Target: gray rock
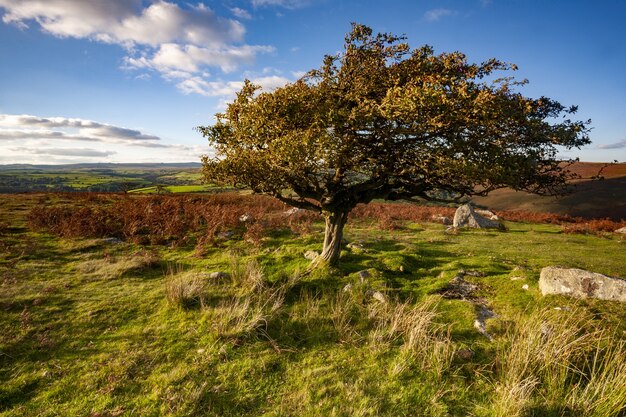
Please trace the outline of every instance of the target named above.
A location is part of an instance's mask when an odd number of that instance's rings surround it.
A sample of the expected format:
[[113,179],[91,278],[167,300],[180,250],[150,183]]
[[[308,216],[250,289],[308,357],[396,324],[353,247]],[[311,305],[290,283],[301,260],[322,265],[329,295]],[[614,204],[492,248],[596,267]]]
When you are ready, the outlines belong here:
[[228,279],[230,278],[230,274],[226,272],[221,271],[217,271],[215,272],[211,272],[209,276],[210,279],[217,280]]
[[595,298],[599,299],[626,302],[626,280],[579,269],[556,267],[549,267],[543,268],[540,275],[539,287],[543,295],[552,294],[560,294],[567,295],[579,298]]
[[347,248],[352,250],[363,251],[365,250],[365,248],[362,242],[351,242],[347,244],[346,247]]
[[312,261],[316,259],[320,254],[320,253],[316,251],[309,250],[304,253],[304,257],[307,259]]
[[484,217],[491,220],[499,220],[499,218],[496,214],[489,210],[479,209],[475,209],[475,212]]
[[510,279],[511,280],[513,281],[524,280],[525,278],[521,276],[511,276]]
[[499,221],[486,218],[477,213],[472,205],[468,203],[459,207],[456,211],[453,222],[453,226],[456,228],[466,227],[473,228],[494,228],[501,229],[502,225]]
[[386,303],[387,301],[385,295],[379,291],[374,291],[371,295],[375,300],[380,302],[382,303]]
[[440,223],[444,225],[452,225],[452,221],[449,217],[441,215],[433,215],[432,218],[432,220],[438,223]]
[[620,228],[614,231],[615,233],[626,234],[626,227],[621,227],[623,228]]
[[358,272],[358,275],[361,282],[363,282],[367,279],[371,277],[371,273],[367,270],[362,270]]
[[230,231],[225,231],[217,234],[217,237],[222,239],[227,240],[233,237],[234,236],[234,232]]
[[109,244],[120,244],[124,242],[120,239],[115,237],[111,237],[109,238],[104,238],[102,239],[102,243]]
[[489,340],[493,340],[493,337],[487,332],[486,327],[486,320],[492,318],[498,317],[497,314],[483,305],[477,305],[476,318],[474,322],[474,327]]

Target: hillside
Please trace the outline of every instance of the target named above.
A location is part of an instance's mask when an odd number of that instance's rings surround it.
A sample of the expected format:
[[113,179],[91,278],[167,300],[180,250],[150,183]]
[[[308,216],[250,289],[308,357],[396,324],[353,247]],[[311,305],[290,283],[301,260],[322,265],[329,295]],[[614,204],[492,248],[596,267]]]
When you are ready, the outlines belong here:
[[506,189],[498,190],[485,197],[476,197],[472,200],[478,204],[498,211],[517,210],[563,214],[588,218],[610,218],[615,220],[626,219],[626,163],[609,165],[602,172],[603,180],[592,181],[587,179],[597,174],[604,165],[600,163],[579,163],[570,168],[584,179],[577,181],[573,184],[572,193],[563,197],[544,197]]

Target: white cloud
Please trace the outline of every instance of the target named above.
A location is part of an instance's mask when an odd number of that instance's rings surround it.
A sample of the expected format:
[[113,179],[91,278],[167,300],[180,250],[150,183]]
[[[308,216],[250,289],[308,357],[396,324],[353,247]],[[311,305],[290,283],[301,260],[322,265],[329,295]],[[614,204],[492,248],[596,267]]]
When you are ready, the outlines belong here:
[[237,46],[227,46],[219,48],[204,48],[191,45],[182,45],[170,43],[160,45],[159,49],[150,57],[145,55],[137,58],[127,57],[125,63],[127,68],[146,68],[156,70],[168,77],[184,78],[180,76],[186,74],[185,78],[190,77],[194,73],[200,72],[206,66],[218,67],[225,72],[232,72],[243,64],[248,65],[252,64],[257,54],[274,52],[275,48],[268,46],[253,46],[249,45]]
[[289,9],[295,9],[305,7],[311,4],[314,0],[251,0],[251,2],[254,7],[271,6],[276,6],[283,7]]
[[142,9],[142,0],[19,0],[0,0],[0,6],[6,10],[2,18],[4,22],[25,25],[34,20],[45,31],[53,35],[61,37],[88,38],[104,42],[131,46],[135,44],[157,46],[162,43],[175,42],[198,45],[222,45],[226,43],[242,41],[246,30],[241,23],[235,20],[218,17],[212,10],[201,4],[184,10],[176,4],[165,1],[156,1]]
[[[200,77],[204,82],[209,76],[205,68],[214,66],[227,74],[245,65],[252,65],[259,53],[274,53],[275,47],[264,45],[244,45],[245,26],[235,19],[219,17],[209,8],[202,4],[180,6],[172,1],[158,0],[147,2],[140,0],[0,0],[0,12],[4,11],[2,18],[3,22],[25,28],[34,23],[45,32],[58,37],[84,38],[106,43],[118,44],[124,47],[128,54],[124,60],[124,69],[154,70],[170,81],[188,80],[191,85]],[[233,8],[231,12],[242,20],[252,17],[245,9]],[[150,74],[142,73],[137,78],[146,79]],[[302,2],[291,0],[276,3],[296,3]],[[196,89],[182,89],[190,92]]]
[[433,9],[426,12],[425,11],[424,17],[426,20],[430,22],[434,22],[439,20],[444,17],[456,15],[457,13],[456,11],[448,9],[443,8],[439,8],[437,9]]
[[[210,97],[223,97],[227,100],[232,99],[235,95],[243,86],[243,81],[207,81],[199,77],[194,77],[180,82],[176,85],[183,93],[188,94],[194,93]],[[249,80],[254,84],[259,85],[263,91],[271,91],[283,86],[292,80],[280,76],[274,75],[272,76],[259,77]]]
[[252,19],[252,15],[246,10],[238,7],[235,7],[230,9],[234,16],[241,19],[248,20]]

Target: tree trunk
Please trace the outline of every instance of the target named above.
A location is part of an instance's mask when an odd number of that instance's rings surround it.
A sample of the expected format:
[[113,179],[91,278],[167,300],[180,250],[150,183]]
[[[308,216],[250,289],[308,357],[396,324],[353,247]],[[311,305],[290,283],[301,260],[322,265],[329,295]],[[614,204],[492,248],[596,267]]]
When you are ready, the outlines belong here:
[[348,217],[348,212],[330,212],[324,213],[325,221],[325,233],[323,250],[320,256],[316,259],[316,263],[322,261],[330,265],[336,264],[339,258],[341,249],[341,244],[343,236],[343,229]]

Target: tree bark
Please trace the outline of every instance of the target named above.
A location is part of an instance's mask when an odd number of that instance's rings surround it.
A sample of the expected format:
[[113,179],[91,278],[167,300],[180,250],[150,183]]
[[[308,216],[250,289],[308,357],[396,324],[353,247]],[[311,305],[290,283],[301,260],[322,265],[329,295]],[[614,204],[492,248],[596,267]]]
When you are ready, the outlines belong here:
[[349,212],[330,212],[324,213],[325,221],[325,233],[323,250],[320,256],[315,261],[316,264],[322,262],[332,265],[337,263],[340,254],[343,235],[343,230],[344,226],[347,221]]

